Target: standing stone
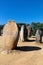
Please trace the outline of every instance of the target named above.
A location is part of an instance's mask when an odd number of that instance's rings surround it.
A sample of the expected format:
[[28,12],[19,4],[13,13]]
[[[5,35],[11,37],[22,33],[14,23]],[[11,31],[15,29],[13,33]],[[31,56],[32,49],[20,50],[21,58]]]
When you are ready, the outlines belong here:
[[20,32],[20,40],[23,41],[27,40],[27,30],[25,25],[22,25]]
[[28,32],[25,24],[24,29],[24,41],[26,41],[28,37]]
[[32,33],[32,28],[29,26],[27,26],[28,36],[29,37],[31,37]]
[[8,21],[10,22],[7,22],[7,25],[6,23],[3,29],[3,36],[2,34],[3,40],[3,44],[2,49],[3,49],[2,53],[9,53],[12,49],[17,47],[18,38],[19,38],[18,32],[18,28],[16,23],[12,21]]
[[36,42],[40,42],[41,44],[42,40],[42,34],[41,30],[38,29],[36,32]]
[[20,40],[23,41],[24,41],[24,35],[23,37],[24,30],[23,32],[24,28],[24,24],[21,28],[20,33]]

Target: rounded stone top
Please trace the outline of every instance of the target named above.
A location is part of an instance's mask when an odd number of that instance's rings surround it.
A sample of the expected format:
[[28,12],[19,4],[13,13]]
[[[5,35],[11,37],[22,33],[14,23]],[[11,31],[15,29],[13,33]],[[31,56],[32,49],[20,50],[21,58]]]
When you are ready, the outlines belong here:
[[9,21],[5,24],[5,25],[3,29],[3,33],[7,33],[8,35],[8,32],[12,34],[12,33],[17,32],[18,32],[18,28],[16,23],[14,23],[16,22],[11,20]]

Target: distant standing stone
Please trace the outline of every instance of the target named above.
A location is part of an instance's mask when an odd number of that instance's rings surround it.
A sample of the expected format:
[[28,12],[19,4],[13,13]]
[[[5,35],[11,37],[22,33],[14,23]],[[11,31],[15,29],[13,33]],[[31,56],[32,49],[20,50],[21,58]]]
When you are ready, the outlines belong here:
[[29,37],[31,37],[32,33],[32,28],[29,26],[27,26],[28,36]]
[[41,44],[42,40],[42,34],[41,30],[38,29],[36,32],[36,42],[40,42]]

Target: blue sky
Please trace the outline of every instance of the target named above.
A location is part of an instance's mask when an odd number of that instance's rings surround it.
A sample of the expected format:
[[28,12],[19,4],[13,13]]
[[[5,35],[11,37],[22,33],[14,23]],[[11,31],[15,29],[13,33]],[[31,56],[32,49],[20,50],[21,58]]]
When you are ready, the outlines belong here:
[[4,24],[9,20],[14,20],[18,23],[27,23],[31,24],[33,22],[43,22],[43,0],[0,0],[0,24]]

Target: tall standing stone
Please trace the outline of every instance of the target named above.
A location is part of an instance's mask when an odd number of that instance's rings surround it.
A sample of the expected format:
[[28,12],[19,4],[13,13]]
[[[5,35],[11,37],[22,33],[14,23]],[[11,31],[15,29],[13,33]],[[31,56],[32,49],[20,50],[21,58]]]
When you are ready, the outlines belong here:
[[31,37],[32,33],[32,28],[29,26],[27,26],[28,36],[29,37]]
[[27,38],[27,30],[25,25],[23,25],[21,26],[20,35],[20,39],[21,41],[25,41]]
[[23,41],[24,41],[24,34],[23,36],[24,30],[23,32],[24,28],[24,24],[21,28],[20,33],[20,40]]
[[38,29],[36,32],[36,42],[37,42],[41,43],[42,41],[42,34],[41,30]]
[[6,23],[3,29],[3,36],[2,34],[3,39],[3,43],[2,50],[3,48],[3,53],[9,53],[11,51],[9,50],[13,50],[12,49],[17,47],[18,38],[19,38],[18,32],[18,28],[16,23],[12,21],[10,21]]

